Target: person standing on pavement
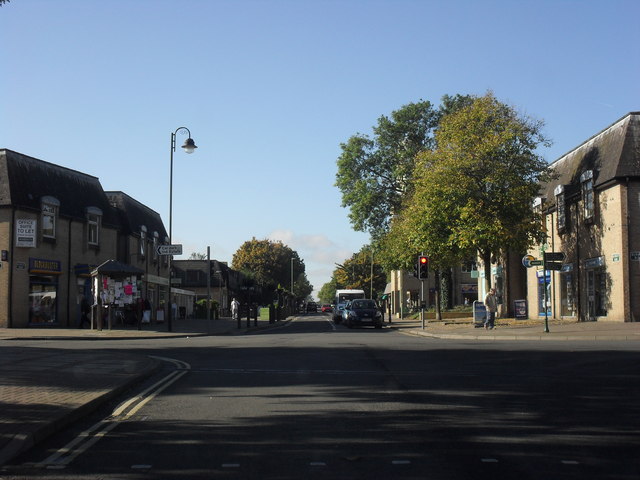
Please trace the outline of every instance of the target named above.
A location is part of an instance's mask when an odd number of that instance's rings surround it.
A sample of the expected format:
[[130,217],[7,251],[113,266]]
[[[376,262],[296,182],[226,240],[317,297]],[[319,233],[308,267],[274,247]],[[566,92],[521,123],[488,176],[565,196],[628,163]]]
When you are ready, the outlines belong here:
[[233,298],[231,304],[231,308],[232,318],[237,320],[238,316],[240,303],[235,299],[237,298]]
[[493,329],[497,310],[497,303],[496,292],[495,288],[491,288],[485,297],[484,302],[486,310],[486,318],[484,326],[485,329]]

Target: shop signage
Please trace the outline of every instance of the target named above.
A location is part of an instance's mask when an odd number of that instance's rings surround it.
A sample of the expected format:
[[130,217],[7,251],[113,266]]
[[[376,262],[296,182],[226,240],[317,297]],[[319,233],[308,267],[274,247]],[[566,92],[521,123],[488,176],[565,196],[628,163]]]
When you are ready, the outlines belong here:
[[35,258],[29,258],[29,269],[30,273],[53,274],[61,274],[61,262],[56,260],[39,259]]
[[37,220],[33,219],[16,219],[16,223],[15,227],[16,233],[16,247],[36,247],[36,234]]

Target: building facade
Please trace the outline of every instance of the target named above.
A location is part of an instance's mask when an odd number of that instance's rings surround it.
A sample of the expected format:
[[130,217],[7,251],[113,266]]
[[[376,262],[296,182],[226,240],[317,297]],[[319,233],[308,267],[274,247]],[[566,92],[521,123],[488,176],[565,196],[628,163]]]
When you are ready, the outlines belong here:
[[145,272],[142,276],[132,275],[116,284],[117,298],[110,299],[120,307],[132,304],[144,295],[152,301],[154,311],[163,307],[162,302],[168,298],[168,273],[166,262],[154,257],[154,242],[165,242],[166,234],[159,215],[128,197],[128,202],[117,200],[126,196],[120,192],[104,193],[98,178],[6,149],[0,149],[0,322],[0,328],[20,328],[32,326],[53,326],[70,327],[79,326],[84,305],[96,303],[92,288],[92,271],[109,260],[132,264]]
[[529,317],[567,318],[582,321],[602,321],[627,322],[640,320],[640,179],[640,112],[632,112],[551,164],[558,177],[542,187],[541,195],[536,204],[544,214],[548,241],[528,252],[534,260],[542,260],[544,252],[560,254],[547,270],[538,265],[527,268],[527,298]]

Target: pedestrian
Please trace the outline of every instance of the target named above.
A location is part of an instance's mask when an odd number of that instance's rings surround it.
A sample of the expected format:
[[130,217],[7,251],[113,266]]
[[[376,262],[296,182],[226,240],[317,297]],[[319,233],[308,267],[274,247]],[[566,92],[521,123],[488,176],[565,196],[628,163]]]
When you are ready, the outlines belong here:
[[231,304],[231,308],[232,318],[237,320],[239,312],[239,308],[240,304],[236,299],[235,296],[232,300]]
[[497,309],[497,303],[496,292],[495,288],[491,288],[485,297],[484,302],[486,310],[486,318],[484,326],[485,329],[494,329],[494,325]]

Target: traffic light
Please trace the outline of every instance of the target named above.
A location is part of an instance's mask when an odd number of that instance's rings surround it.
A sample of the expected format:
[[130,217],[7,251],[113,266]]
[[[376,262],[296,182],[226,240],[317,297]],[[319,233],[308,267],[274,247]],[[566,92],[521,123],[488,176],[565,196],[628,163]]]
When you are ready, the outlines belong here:
[[427,279],[428,277],[429,259],[427,256],[419,256],[418,259],[418,274],[419,272],[418,278],[422,280],[423,279]]

